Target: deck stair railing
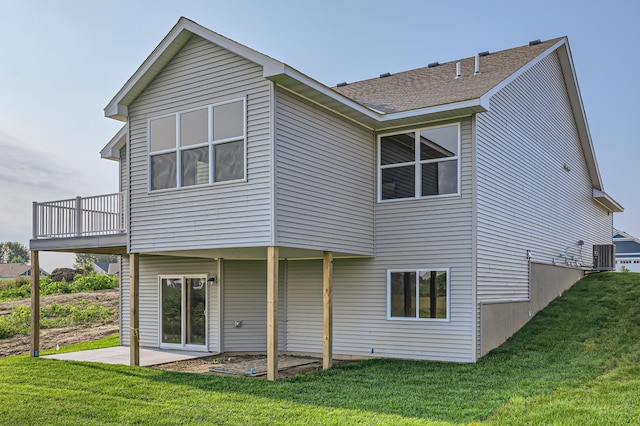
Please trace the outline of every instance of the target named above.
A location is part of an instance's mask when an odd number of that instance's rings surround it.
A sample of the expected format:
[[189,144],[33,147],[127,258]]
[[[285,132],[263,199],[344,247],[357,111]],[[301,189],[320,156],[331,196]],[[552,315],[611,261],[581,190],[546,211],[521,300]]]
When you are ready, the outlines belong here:
[[126,232],[125,211],[125,197],[123,192],[87,197],[78,197],[71,199],[33,203],[33,238],[57,238],[91,236],[118,234]]

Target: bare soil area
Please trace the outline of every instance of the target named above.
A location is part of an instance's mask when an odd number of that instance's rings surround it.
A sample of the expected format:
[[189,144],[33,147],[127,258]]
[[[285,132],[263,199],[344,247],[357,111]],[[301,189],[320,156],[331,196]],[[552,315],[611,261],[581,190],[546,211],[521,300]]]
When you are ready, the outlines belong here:
[[[119,322],[117,318],[109,322],[88,327],[78,326],[40,330],[40,350],[56,348],[56,345],[62,346],[94,340],[119,332]],[[79,300],[85,300],[89,303],[101,302],[107,308],[119,311],[119,288],[88,293],[80,293],[44,296],[40,301],[42,307],[56,303],[61,304],[67,304]],[[30,349],[30,336],[20,335],[5,339],[0,339],[0,357],[28,353]],[[0,302],[0,315],[10,314],[17,306],[30,306],[30,299],[8,302]]]

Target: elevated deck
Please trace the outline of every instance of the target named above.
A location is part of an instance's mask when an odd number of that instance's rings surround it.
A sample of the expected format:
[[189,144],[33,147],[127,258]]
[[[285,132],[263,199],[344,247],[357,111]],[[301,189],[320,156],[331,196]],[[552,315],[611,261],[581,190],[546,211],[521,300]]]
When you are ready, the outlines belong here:
[[78,197],[70,199],[33,203],[33,237],[30,241],[30,249],[40,251],[83,252],[92,253],[127,254],[127,234],[125,193],[119,192],[110,194],[87,197]]

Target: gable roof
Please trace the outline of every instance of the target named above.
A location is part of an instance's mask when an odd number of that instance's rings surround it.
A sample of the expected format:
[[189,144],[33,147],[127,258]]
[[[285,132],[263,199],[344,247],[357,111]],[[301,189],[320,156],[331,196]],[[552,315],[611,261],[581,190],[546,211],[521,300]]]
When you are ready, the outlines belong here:
[[[567,39],[563,37],[493,53],[480,57],[480,74],[473,75],[475,57],[453,61],[434,67],[425,67],[377,79],[371,79],[330,88],[283,63],[212,31],[182,16],[171,30],[104,109],[106,117],[127,121],[129,106],[144,90],[192,37],[199,36],[263,67],[263,76],[278,85],[367,128],[378,131],[432,121],[465,116],[490,110],[491,97],[531,67],[549,55],[556,53],[559,59],[591,182],[594,200],[613,212],[623,211],[622,206],[605,193],[590,134]],[[122,132],[127,130],[123,128],[102,151],[103,158],[115,158],[114,148],[127,142]],[[461,78],[456,78],[456,62],[461,64]]]
[[614,229],[613,236],[613,241],[616,247],[616,257],[640,257],[640,239],[632,236],[626,232]]
[[[26,264],[18,263],[0,263],[0,278],[15,278],[24,275],[31,270],[31,266]],[[45,276],[49,274],[46,271],[40,268],[40,275]]]
[[[334,90],[368,107],[384,113],[393,113],[476,99],[480,98],[538,56],[564,39],[557,38],[542,43],[495,52],[479,57],[479,74],[475,75],[475,57],[470,57],[433,66],[429,66],[390,75],[383,75],[379,77],[338,86]],[[459,61],[461,73],[457,79],[456,65]]]

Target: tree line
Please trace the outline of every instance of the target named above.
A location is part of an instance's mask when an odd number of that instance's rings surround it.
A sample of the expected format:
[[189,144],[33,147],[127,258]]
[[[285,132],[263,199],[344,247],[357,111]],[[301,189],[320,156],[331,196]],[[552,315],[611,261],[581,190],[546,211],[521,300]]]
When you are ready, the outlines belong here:
[[[24,244],[17,242],[0,242],[0,263],[15,263],[30,264],[30,251]],[[114,263],[118,262],[118,255],[100,254],[76,253],[74,267],[77,268],[86,268],[93,265],[93,263],[104,262]]]

